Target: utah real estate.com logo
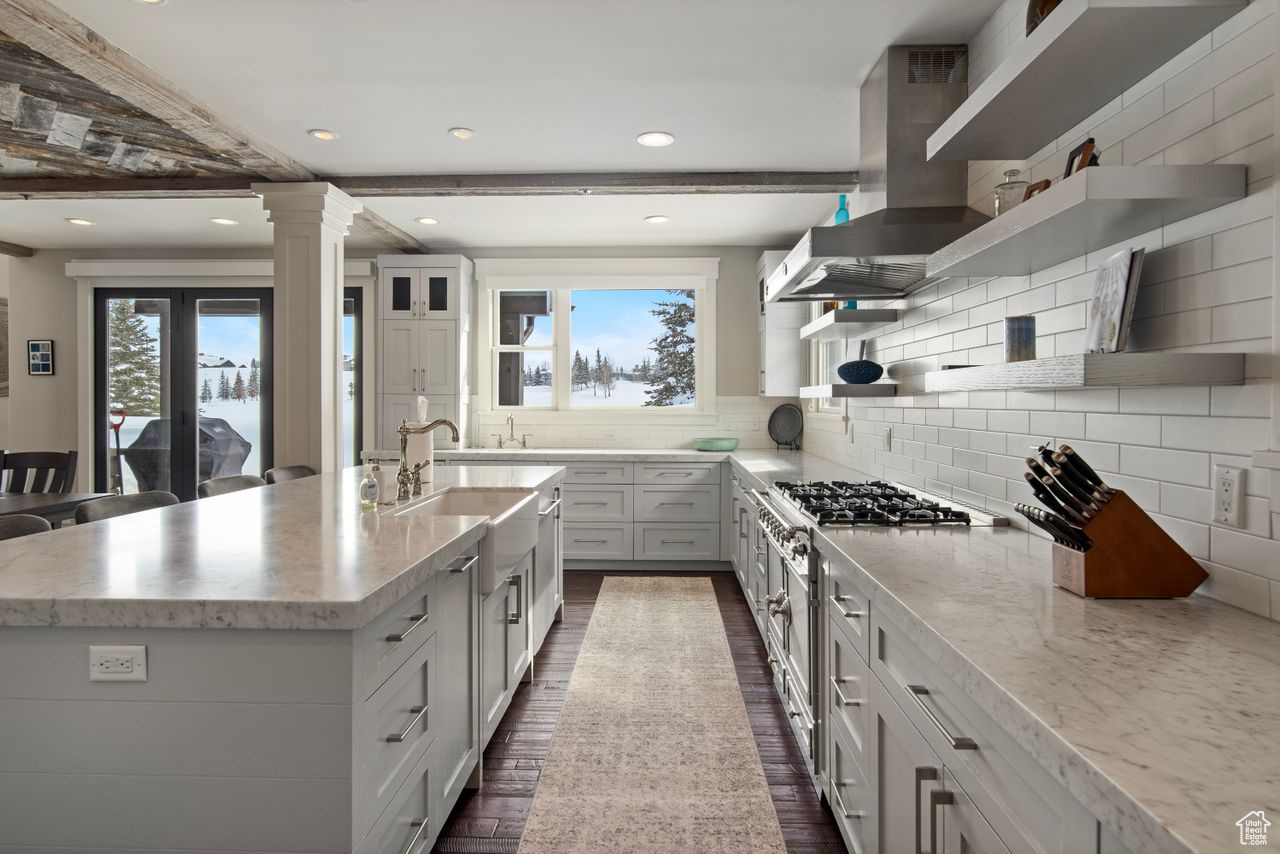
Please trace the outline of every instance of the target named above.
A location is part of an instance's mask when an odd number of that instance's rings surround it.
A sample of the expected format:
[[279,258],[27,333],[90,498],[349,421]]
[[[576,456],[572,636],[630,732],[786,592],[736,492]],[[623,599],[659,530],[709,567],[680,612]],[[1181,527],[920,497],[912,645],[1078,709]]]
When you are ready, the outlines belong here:
[[1267,846],[1267,829],[1272,823],[1266,819],[1263,810],[1257,810],[1249,813],[1236,823],[1240,832],[1240,844],[1244,846]]

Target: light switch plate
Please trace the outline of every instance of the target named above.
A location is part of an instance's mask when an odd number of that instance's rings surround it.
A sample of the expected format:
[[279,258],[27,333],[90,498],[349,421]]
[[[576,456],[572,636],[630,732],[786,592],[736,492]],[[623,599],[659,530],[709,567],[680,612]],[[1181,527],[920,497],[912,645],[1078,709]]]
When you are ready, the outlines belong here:
[[1242,527],[1244,469],[1223,465],[1216,465],[1214,469],[1213,492],[1213,518],[1216,523],[1237,528]]
[[89,650],[90,682],[147,682],[147,664],[146,647],[142,645],[131,646],[90,645]]

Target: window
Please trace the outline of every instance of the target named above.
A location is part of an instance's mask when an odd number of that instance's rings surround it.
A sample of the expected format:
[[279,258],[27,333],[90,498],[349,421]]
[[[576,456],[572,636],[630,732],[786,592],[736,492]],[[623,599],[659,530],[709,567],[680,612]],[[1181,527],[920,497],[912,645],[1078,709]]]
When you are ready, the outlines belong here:
[[[830,339],[821,341],[814,341],[811,346],[810,371],[810,382],[815,385],[831,385],[843,382],[837,374],[837,368],[847,360],[848,344],[844,339]],[[812,409],[817,412],[834,415],[845,415],[845,399],[821,398],[814,401]],[[814,303],[810,319],[816,319],[821,316],[821,303]]]
[[[704,412],[713,398],[711,324],[714,276],[636,274],[616,275],[617,268],[633,263],[653,267],[665,259],[599,262],[607,267],[594,274],[586,272],[594,262],[525,262],[533,268],[529,275],[516,274],[520,260],[497,259],[479,263],[482,321],[491,355],[491,408],[521,408],[529,410],[589,410],[643,412]],[[544,275],[536,268],[555,264],[569,268],[559,275]],[[673,259],[673,265],[707,264],[704,259]],[[494,267],[511,269],[510,275],[489,272]]]

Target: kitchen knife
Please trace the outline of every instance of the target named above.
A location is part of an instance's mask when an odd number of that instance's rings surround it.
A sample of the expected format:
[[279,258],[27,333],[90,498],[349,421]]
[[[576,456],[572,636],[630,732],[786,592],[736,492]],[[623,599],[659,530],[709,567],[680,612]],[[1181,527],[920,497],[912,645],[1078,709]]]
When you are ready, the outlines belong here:
[[1082,552],[1092,546],[1092,541],[1078,528],[1060,517],[1037,510],[1036,514],[1043,523],[1050,529],[1056,531],[1058,536],[1063,540],[1066,545]]
[[1059,483],[1065,489],[1080,501],[1092,507],[1095,512],[1100,509],[1104,502],[1095,493],[1089,484],[1082,484],[1077,481],[1072,474],[1057,466],[1049,467],[1050,473]]
[[1056,451],[1051,453],[1052,464],[1064,470],[1074,477],[1077,482],[1084,486],[1088,486],[1105,504],[1116,491],[1115,489],[1103,484],[1093,482],[1080,464],[1079,454],[1068,455],[1060,451]]
[[1033,473],[1028,471],[1024,475],[1037,499],[1051,511],[1061,516],[1071,518],[1078,523],[1083,524],[1088,521],[1083,517],[1075,518],[1074,511],[1070,511],[1061,504]]
[[1048,524],[1042,521],[1034,514],[1035,509],[1027,505],[1019,504],[1015,506],[1015,510],[1052,537],[1054,542],[1065,545],[1057,531],[1049,527]]
[[1092,518],[1094,510],[1087,502],[1083,502],[1073,495],[1054,479],[1046,469],[1034,458],[1029,457],[1025,459],[1029,469],[1049,490],[1063,506],[1070,509],[1087,520]]
[[1084,460],[1082,456],[1075,451],[1068,444],[1062,444],[1059,449],[1062,454],[1067,457],[1074,463],[1076,467],[1089,481],[1098,487],[1109,489],[1105,483],[1091,466]]

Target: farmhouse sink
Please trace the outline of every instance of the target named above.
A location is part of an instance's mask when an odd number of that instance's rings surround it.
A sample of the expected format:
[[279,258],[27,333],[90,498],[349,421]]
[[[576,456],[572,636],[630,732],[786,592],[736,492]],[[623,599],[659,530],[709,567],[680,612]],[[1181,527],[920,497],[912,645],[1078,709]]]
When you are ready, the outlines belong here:
[[488,594],[502,583],[519,561],[533,549],[538,539],[538,491],[528,489],[451,487],[398,512],[398,516],[428,515],[443,516],[482,516],[488,518],[487,533],[480,545],[481,586],[483,593]]

